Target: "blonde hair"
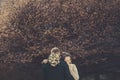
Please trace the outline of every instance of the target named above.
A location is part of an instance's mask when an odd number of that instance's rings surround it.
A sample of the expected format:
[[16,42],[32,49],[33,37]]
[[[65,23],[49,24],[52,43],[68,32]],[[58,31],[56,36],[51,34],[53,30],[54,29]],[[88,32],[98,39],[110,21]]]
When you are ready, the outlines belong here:
[[60,63],[60,49],[56,47],[55,47],[51,49],[51,53],[48,58],[48,60],[51,65],[51,66],[55,67],[56,65]]
[[56,47],[55,47],[51,49],[51,53],[60,53],[60,49]]

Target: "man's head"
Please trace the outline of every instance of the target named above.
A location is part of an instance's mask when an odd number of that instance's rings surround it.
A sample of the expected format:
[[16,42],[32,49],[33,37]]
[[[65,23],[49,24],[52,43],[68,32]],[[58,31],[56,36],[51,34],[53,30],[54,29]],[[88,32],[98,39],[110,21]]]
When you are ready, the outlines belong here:
[[66,56],[64,59],[64,62],[65,60],[67,64],[71,64],[72,63],[71,58],[70,56]]
[[66,61],[69,65],[72,61],[71,62],[71,57],[70,53],[66,52],[62,52],[62,56],[65,62]]

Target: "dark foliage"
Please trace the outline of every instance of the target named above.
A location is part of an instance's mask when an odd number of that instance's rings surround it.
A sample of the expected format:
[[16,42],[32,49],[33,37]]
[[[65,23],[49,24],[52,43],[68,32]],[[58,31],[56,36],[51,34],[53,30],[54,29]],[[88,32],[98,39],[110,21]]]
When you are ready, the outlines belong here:
[[0,24],[0,29],[1,27],[0,34],[0,61],[2,64],[15,63],[19,63],[36,62],[38,63],[50,53],[50,49],[55,46],[59,47],[62,51],[66,51],[71,53],[73,55],[73,59],[77,60],[76,63],[77,64],[81,66],[87,65],[86,66],[101,64],[101,65],[104,63],[109,66],[109,62],[113,61],[112,63],[116,62],[117,61],[119,56],[120,56],[120,23],[120,0],[23,0],[7,0],[3,1],[3,6],[2,4],[0,19],[1,17]]

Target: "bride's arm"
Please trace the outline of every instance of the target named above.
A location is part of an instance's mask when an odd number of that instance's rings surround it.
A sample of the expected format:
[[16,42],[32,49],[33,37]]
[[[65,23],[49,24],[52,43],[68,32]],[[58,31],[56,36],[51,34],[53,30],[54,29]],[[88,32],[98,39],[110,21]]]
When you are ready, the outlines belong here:
[[73,64],[73,71],[75,78],[75,80],[79,80],[79,75],[78,70],[75,64]]

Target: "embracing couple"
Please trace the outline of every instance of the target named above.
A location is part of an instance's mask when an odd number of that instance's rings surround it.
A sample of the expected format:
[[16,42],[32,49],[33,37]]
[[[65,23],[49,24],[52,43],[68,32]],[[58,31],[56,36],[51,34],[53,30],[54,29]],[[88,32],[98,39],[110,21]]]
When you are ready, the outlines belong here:
[[79,76],[77,68],[75,64],[72,64],[71,57],[71,55],[69,53],[65,52],[63,52],[61,53],[59,48],[55,47],[51,49],[51,53],[48,58],[49,59],[45,59],[42,61],[43,75],[43,79],[46,80],[79,80]]

